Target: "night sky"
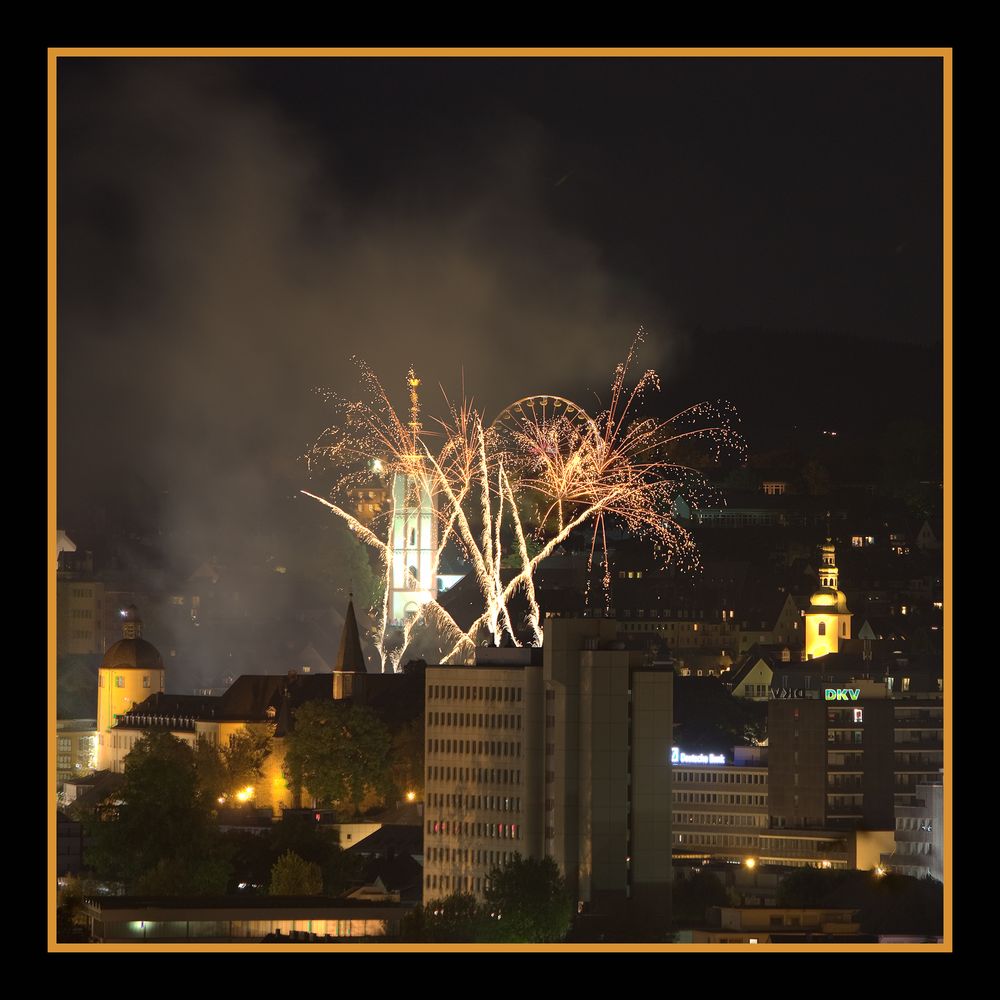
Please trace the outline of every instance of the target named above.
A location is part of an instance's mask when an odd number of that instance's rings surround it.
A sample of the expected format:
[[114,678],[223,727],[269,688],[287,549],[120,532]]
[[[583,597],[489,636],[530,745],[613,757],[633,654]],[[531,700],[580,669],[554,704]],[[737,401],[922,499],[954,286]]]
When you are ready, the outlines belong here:
[[[538,392],[562,392],[593,405],[641,323],[649,333],[641,362],[661,372],[671,413],[713,392],[781,421],[781,406],[760,407],[759,399],[810,393],[816,372],[843,409],[873,393],[850,383],[849,372],[868,363],[876,385],[908,362],[938,382],[941,332],[942,67],[937,59],[60,59],[58,76],[59,514],[62,528],[131,475],[166,497],[166,521],[232,519],[278,482],[306,481],[298,457],[331,419],[312,389],[323,385],[356,394],[355,353],[369,361],[404,406],[402,375],[412,362],[424,378],[428,410],[443,387],[475,396],[491,415],[511,399]],[[938,422],[941,410],[930,389],[910,395]],[[769,335],[784,337],[779,364]]]

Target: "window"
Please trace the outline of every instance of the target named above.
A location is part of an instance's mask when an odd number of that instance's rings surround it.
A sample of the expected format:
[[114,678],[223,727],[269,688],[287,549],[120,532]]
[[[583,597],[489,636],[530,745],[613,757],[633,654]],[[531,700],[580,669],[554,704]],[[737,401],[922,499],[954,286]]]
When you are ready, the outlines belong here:
[[826,636],[826,623],[821,621],[818,625],[818,636]]
[[115,675],[115,685],[118,689],[124,687],[124,676],[120,675]]
[[148,674],[143,674],[143,688],[150,688],[150,678]]

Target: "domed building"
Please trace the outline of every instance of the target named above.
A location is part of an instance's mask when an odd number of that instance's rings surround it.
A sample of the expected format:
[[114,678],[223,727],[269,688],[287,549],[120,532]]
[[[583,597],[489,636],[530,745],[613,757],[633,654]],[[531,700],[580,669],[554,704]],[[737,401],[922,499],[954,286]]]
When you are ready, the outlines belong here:
[[98,686],[98,731],[97,770],[108,769],[114,756],[112,741],[116,738],[112,731],[119,719],[151,695],[165,691],[165,671],[162,658],[157,648],[141,637],[142,622],[134,604],[122,612],[122,638],[107,649],[99,669]]
[[838,587],[838,571],[835,558],[835,547],[829,536],[822,547],[819,574],[820,588],[811,595],[809,610],[805,612],[805,658],[809,660],[839,652],[844,641],[851,638],[851,613],[848,608],[846,595]]

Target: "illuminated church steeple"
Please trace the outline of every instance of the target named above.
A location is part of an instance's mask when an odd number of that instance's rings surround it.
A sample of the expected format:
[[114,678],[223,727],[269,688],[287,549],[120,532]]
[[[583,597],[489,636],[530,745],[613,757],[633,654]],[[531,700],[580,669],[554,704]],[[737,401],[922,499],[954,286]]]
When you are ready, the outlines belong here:
[[438,542],[437,523],[433,497],[430,487],[430,470],[426,467],[420,437],[421,431],[419,389],[421,382],[411,366],[407,378],[410,406],[409,430],[412,434],[412,449],[410,467],[406,472],[397,472],[393,478],[392,493],[393,508],[391,545],[392,551],[392,586],[389,611],[391,621],[399,626],[419,611],[420,607],[437,596],[435,557]]
[[829,534],[821,548],[821,556],[818,574],[820,587],[811,597],[809,610],[805,614],[805,652],[808,660],[839,651],[841,643],[851,637],[851,613],[848,608],[845,594],[839,588],[839,572],[836,563],[835,547]]

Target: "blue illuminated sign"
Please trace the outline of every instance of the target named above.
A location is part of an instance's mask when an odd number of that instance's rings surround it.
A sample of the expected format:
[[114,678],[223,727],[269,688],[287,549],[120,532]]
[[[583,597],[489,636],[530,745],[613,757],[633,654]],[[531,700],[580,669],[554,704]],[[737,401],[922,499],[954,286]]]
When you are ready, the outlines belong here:
[[671,763],[674,765],[682,764],[711,765],[725,765],[725,756],[721,754],[688,754],[683,752],[677,747],[671,747]]

